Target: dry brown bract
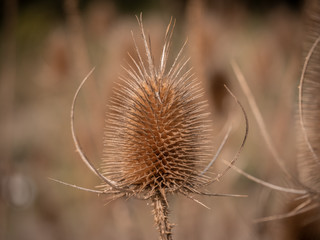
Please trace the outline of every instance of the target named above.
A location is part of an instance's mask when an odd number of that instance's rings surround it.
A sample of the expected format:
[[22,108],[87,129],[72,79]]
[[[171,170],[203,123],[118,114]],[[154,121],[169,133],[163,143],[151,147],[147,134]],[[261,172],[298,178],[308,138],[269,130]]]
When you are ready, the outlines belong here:
[[[165,34],[164,42],[159,67],[155,66],[152,54],[150,41],[145,34],[141,14],[138,20],[147,59],[144,60],[133,37],[136,52],[137,60],[129,54],[132,64],[125,68],[126,76],[121,77],[121,82],[118,87],[114,89],[114,94],[111,100],[110,110],[107,114],[104,147],[104,155],[100,173],[87,158],[82,151],[74,131],[73,119],[74,115],[74,104],[80,89],[90,74],[81,83],[74,97],[71,113],[71,125],[72,133],[76,147],[82,159],[87,165],[103,182],[101,191],[93,190],[88,191],[109,195],[112,200],[122,197],[134,197],[152,201],[154,218],[160,234],[161,239],[172,239],[172,225],[168,221],[168,194],[180,193],[196,201],[191,194],[198,194],[212,196],[238,196],[229,194],[214,194],[202,191],[201,188],[219,179],[230,167],[226,168],[222,173],[214,175],[210,169],[211,165],[216,159],[228,136],[228,132],[218,151],[213,158],[211,148],[211,127],[207,109],[207,102],[202,100],[203,91],[194,77],[190,69],[185,69],[189,59],[183,59],[182,54],[186,41],[178,53],[171,66],[167,69],[167,63],[173,30],[175,23],[170,21]],[[240,153],[246,140],[248,129],[247,117],[240,103],[235,99],[242,109],[246,120],[246,132],[241,146],[231,163],[235,161]]]

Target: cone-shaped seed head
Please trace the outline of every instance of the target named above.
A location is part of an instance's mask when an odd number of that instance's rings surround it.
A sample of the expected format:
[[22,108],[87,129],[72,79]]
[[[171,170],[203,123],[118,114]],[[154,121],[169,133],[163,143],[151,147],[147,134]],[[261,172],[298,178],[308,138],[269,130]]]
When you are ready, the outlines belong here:
[[105,144],[102,172],[105,176],[118,183],[122,187],[127,187],[138,192],[158,192],[164,190],[172,192],[181,188],[191,191],[207,182],[208,177],[201,173],[212,157],[210,139],[210,131],[211,127],[207,111],[207,103],[202,100],[203,92],[190,70],[184,68],[189,60],[180,60],[183,46],[172,66],[166,70],[166,66],[172,33],[172,24],[168,26],[159,67],[154,66],[151,50],[144,33],[142,22],[139,21],[147,58],[145,62],[136,45],[137,60],[130,56],[133,63],[125,69],[127,75],[121,78],[122,82],[115,89],[106,121]]

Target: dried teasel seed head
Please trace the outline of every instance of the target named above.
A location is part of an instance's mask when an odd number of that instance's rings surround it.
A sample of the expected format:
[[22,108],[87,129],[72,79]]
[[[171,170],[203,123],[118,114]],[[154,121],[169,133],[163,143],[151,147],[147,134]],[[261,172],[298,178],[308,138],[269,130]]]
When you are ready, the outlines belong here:
[[53,179],[52,180],[81,190],[108,195],[112,200],[124,196],[142,199],[151,199],[153,208],[154,219],[160,234],[160,239],[165,240],[173,239],[171,231],[173,225],[168,222],[169,208],[167,197],[167,193],[180,193],[200,204],[206,206],[191,196],[192,193],[209,196],[222,196],[245,197],[242,195],[210,193],[198,189],[218,180],[230,169],[241,153],[248,135],[248,119],[245,111],[241,104],[228,88],[226,88],[241,108],[246,122],[245,134],[240,148],[223,172],[212,178],[211,167],[219,155],[231,131],[231,126],[213,158],[213,151],[211,147],[212,125],[207,103],[203,98],[203,91],[190,69],[185,68],[190,59],[183,59],[182,54],[186,41],[178,53],[171,66],[167,68],[167,62],[175,23],[171,20],[166,31],[159,66],[155,66],[151,49],[150,39],[147,41],[142,22],[142,15],[140,15],[139,23],[147,60],[143,59],[133,36],[137,59],[128,54],[132,62],[125,70],[126,76],[121,77],[121,82],[114,91],[106,121],[104,158],[102,162],[101,171],[96,168],[82,150],[74,129],[74,108],[77,97],[81,88],[93,70],[83,79],[74,96],[71,108],[71,131],[74,143],[81,159],[93,173],[103,181],[102,190],[94,190],[81,187]]
[[207,102],[203,100],[203,91],[190,69],[185,68],[189,59],[185,59],[181,56],[186,42],[169,68],[167,63],[174,23],[170,22],[167,28],[159,66],[155,66],[151,50],[151,44],[147,41],[142,22],[140,17],[139,24],[147,58],[145,62],[134,39],[137,60],[129,54],[132,64],[125,68],[126,76],[122,76],[118,87],[114,89],[114,93],[110,103],[110,110],[107,114],[105,132],[103,161],[101,168],[102,174],[118,184],[120,188],[129,189],[136,196],[155,196],[160,193],[165,196],[165,193],[178,191],[191,192],[209,181],[208,171],[203,174],[203,170],[212,158],[210,139],[211,124],[209,118]]

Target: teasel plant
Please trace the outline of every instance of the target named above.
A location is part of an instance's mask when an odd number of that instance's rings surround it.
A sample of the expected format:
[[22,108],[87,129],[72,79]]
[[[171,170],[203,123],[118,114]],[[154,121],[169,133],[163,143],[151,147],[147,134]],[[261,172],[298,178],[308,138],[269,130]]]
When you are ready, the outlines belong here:
[[142,14],[137,18],[144,47],[145,59],[138,46],[133,33],[132,37],[134,42],[136,58],[128,52],[131,63],[124,68],[125,75],[120,77],[120,81],[114,91],[110,101],[110,109],[107,113],[102,164],[99,171],[83,152],[74,129],[74,107],[80,90],[89,77],[93,70],[83,80],[77,90],[73,99],[71,110],[71,132],[76,149],[85,165],[103,182],[97,189],[89,189],[52,179],[57,182],[79,189],[107,196],[109,201],[124,197],[151,201],[155,223],[162,240],[172,239],[172,224],[168,221],[169,211],[168,195],[181,194],[206,207],[203,203],[196,199],[193,195],[232,197],[244,197],[244,195],[217,193],[211,193],[203,189],[212,183],[220,180],[238,158],[245,144],[248,133],[248,121],[246,113],[241,104],[231,91],[226,87],[227,91],[231,94],[242,111],[245,121],[245,132],[241,145],[227,166],[219,173],[213,173],[212,166],[223,149],[231,130],[229,126],[224,138],[214,155],[211,144],[211,121],[209,115],[207,102],[203,100],[204,91],[194,76],[191,68],[187,68],[188,58],[183,57],[183,52],[186,45],[186,40],[169,68],[167,64],[175,22],[172,17],[166,31],[159,66],[155,65],[152,53],[150,37],[145,34],[142,18]]
[[[255,182],[271,189],[296,195],[294,200],[297,204],[288,204],[295,207],[285,213],[256,219],[255,222],[263,222],[283,219],[309,213],[316,212],[311,221],[307,220],[304,222],[318,221],[320,217],[318,212],[320,208],[320,93],[320,48],[319,44],[320,40],[320,1],[310,1],[306,8],[304,26],[305,34],[305,38],[303,47],[304,51],[304,62],[301,70],[301,74],[298,87],[298,101],[296,109],[297,115],[296,128],[297,152],[296,157],[297,175],[292,174],[288,169],[284,160],[276,149],[270,136],[255,99],[249,86],[236,61],[234,59],[231,64],[237,79],[246,97],[261,132],[263,138],[275,161],[285,176],[287,181],[294,187],[286,187],[273,184],[256,177],[234,166],[231,167],[241,174]],[[317,236],[320,236],[318,230]]]

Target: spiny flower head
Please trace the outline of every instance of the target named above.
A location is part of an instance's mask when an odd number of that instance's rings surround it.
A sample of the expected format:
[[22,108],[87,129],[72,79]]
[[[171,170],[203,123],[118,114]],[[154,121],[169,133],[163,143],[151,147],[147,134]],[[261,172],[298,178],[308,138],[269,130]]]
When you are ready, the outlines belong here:
[[174,23],[170,22],[167,28],[159,66],[155,66],[151,50],[151,45],[145,34],[141,18],[139,23],[144,44],[147,61],[144,61],[134,39],[137,60],[129,54],[132,63],[124,69],[127,75],[121,77],[121,82],[115,90],[110,103],[110,110],[107,116],[106,123],[104,157],[102,167],[102,174],[117,184],[119,188],[128,189],[136,194],[151,196],[160,192],[192,192],[209,181],[203,170],[212,158],[212,153],[210,141],[210,132],[211,128],[207,104],[203,99],[203,91],[191,70],[186,68],[189,59],[183,59],[182,54],[186,42],[182,47],[171,66],[167,68],[167,63]]

